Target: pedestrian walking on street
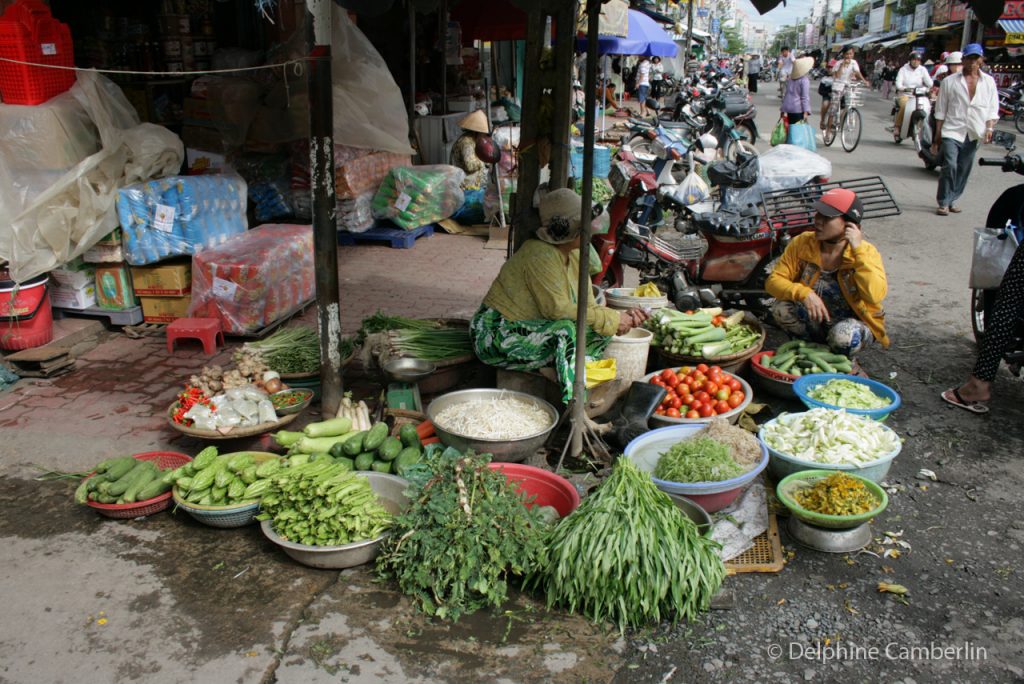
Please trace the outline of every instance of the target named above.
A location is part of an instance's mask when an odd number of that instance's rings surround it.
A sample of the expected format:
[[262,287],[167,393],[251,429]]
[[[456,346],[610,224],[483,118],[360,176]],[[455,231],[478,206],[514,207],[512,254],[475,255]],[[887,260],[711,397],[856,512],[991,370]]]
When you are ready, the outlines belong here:
[[648,116],[648,109],[646,104],[650,90],[650,78],[652,66],[651,62],[647,57],[643,57],[637,68],[636,77],[636,85],[638,100],[640,106],[639,111],[640,116],[644,118]]
[[664,78],[664,67],[660,57],[654,56],[651,61],[651,70],[650,74],[651,90],[652,97],[656,99],[660,99],[662,95],[663,82]]
[[963,68],[961,72],[944,78],[941,84],[935,110],[936,128],[935,139],[932,145],[932,155],[938,155],[941,146],[942,169],[937,192],[938,214],[943,216],[961,211],[955,204],[965,189],[979,140],[990,144],[995,125],[998,121],[998,95],[994,79],[980,70],[984,60],[981,44],[973,43],[964,47],[962,60]]
[[781,113],[787,117],[789,125],[803,121],[811,116],[810,93],[810,80],[808,75],[814,63],[814,57],[801,57],[795,61],[790,77],[785,83],[786,88],[781,105]]
[[791,54],[791,49],[787,46],[782,46],[778,60],[779,88],[779,97],[782,98],[785,92],[785,88],[793,69],[794,59]]
[[875,89],[879,89],[882,87],[883,75],[887,65],[884,57],[880,56],[874,63],[873,67],[872,88]]
[[895,81],[897,77],[898,71],[896,62],[894,60],[887,64],[883,72],[882,79],[882,98],[888,100],[894,88]]
[[752,93],[758,93],[758,83],[762,66],[759,55],[753,55],[751,59],[747,62],[746,67],[748,86],[748,91]]

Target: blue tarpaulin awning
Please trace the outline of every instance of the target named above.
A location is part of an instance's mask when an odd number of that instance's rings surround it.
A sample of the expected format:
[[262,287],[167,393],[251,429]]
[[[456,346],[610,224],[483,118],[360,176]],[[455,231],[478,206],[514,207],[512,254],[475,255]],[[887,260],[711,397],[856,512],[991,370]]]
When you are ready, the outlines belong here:
[[[652,19],[643,13],[633,10],[628,10],[628,34],[625,38],[614,36],[599,36],[598,42],[599,54],[639,55],[648,56],[673,57],[678,53],[678,47],[669,35]],[[579,50],[586,50],[586,39],[582,37],[579,41]]]

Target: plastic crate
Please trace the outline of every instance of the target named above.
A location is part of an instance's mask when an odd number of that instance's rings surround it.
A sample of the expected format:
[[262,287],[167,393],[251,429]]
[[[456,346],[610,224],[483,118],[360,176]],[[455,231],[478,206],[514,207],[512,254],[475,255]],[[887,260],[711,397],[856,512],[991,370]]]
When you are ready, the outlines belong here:
[[[47,6],[38,0],[17,0],[0,18],[0,58],[63,67],[74,67],[73,43],[69,27],[53,18]],[[75,71],[29,66],[0,61],[0,96],[5,104],[30,105],[40,104],[68,90],[76,80]]]

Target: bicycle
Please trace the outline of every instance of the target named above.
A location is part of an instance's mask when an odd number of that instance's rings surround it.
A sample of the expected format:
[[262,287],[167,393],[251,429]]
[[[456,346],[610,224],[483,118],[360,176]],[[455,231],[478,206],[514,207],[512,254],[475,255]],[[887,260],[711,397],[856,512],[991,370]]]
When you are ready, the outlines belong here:
[[858,108],[861,104],[860,97],[860,84],[848,84],[843,91],[838,109],[834,107],[830,109],[823,134],[823,141],[826,146],[831,146],[838,134],[845,151],[849,153],[854,151],[859,143],[862,130],[862,118]]

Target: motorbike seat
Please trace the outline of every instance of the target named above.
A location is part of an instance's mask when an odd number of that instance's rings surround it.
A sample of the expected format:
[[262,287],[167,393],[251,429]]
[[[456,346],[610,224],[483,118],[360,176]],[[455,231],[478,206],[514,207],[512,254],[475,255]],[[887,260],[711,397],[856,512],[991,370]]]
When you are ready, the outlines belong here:
[[760,225],[760,215],[754,207],[755,214],[751,215],[748,211],[722,210],[715,212],[698,212],[693,215],[693,223],[699,230],[728,237],[746,237],[756,233]]

